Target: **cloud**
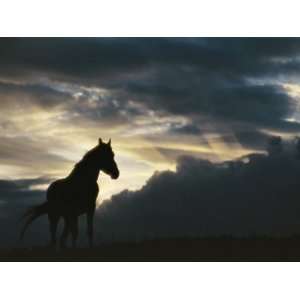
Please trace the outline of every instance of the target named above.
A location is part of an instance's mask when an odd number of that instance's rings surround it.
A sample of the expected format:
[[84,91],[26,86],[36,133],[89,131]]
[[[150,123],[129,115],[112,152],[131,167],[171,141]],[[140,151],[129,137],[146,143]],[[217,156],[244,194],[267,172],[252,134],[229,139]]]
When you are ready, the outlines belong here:
[[71,96],[67,93],[62,91],[58,91],[48,86],[42,84],[34,83],[19,83],[0,81],[0,87],[1,107],[5,106],[14,105],[17,103],[20,107],[28,105],[35,105],[46,109],[50,109],[54,107],[70,100]]
[[27,69],[61,75],[72,78],[84,76],[89,79],[98,77],[103,74],[107,74],[140,70],[141,68],[159,65],[190,65],[216,71],[218,73],[238,75],[243,74],[252,75],[297,70],[297,64],[293,59],[299,53],[300,45],[299,39],[293,38],[256,39],[252,38],[120,38],[106,38],[96,39],[82,38],[76,39],[46,38],[42,39],[28,38],[24,39],[1,39],[1,66],[16,71],[23,72]]
[[[255,131],[254,129],[252,130],[237,130],[235,134],[235,136],[236,140],[240,143],[242,147],[247,148],[253,148],[257,150],[264,151],[266,148],[267,143],[271,136],[267,134],[259,131]],[[228,137],[225,135],[221,138],[229,144],[233,142],[235,143],[237,141],[233,140],[232,141],[232,136],[228,136]]]
[[[128,93],[134,99],[138,99],[145,102],[150,108],[158,110],[160,109],[171,113],[178,114],[187,115],[194,120],[193,116],[207,116],[222,120],[251,122],[258,124],[277,126],[279,122],[288,117],[290,112],[294,110],[292,98],[280,86],[270,85],[251,85],[244,82],[218,82],[218,80],[209,77],[202,81],[200,77],[197,81],[197,74],[190,74],[186,77],[185,74],[177,74],[178,79],[167,78],[164,83],[159,79],[147,82],[136,82],[127,85]],[[185,80],[179,80],[182,76]]]
[[246,157],[241,161],[229,161],[219,164],[192,157],[183,157],[178,160],[176,172],[167,171],[155,173],[147,182],[141,190],[133,192],[125,191],[112,197],[111,201],[104,202],[98,212],[98,218],[99,238],[108,239],[135,239],[165,237],[212,236],[229,235],[238,236],[261,235],[282,235],[299,234],[299,214],[300,204],[299,200],[300,192],[298,182],[300,171],[300,162],[292,145],[285,145],[286,150],[276,155],[253,154]]
[[[1,48],[0,65],[4,71],[3,77],[25,79],[31,83],[22,87],[27,93],[29,98],[44,106],[67,102],[65,109],[68,120],[76,122],[83,120],[109,124],[134,124],[134,119],[147,115],[150,120],[153,113],[182,116],[188,119],[190,126],[185,128],[185,133],[189,135],[206,134],[204,123],[213,124],[216,133],[226,126],[235,134],[234,122],[250,124],[255,132],[267,128],[282,131],[300,131],[299,123],[292,124],[285,120],[298,109],[295,100],[283,87],[283,83],[293,81],[299,74],[299,64],[300,40],[292,38],[259,39],[251,38],[137,38],[65,39],[54,38],[38,39],[20,39],[1,39]],[[178,134],[184,132],[177,127]],[[68,92],[62,88],[68,86]],[[20,92],[20,87],[13,88]]]
[[2,178],[8,178],[12,176],[7,170],[7,168],[14,168],[13,178],[17,178],[28,177],[36,175],[50,176],[50,174],[55,175],[65,168],[70,169],[73,163],[72,160],[55,154],[50,153],[51,146],[51,142],[44,144],[43,140],[40,143],[30,138],[22,137],[0,137],[1,146],[0,149],[0,162],[1,166],[0,173]]
[[[0,205],[1,209],[0,216],[0,224],[1,230],[0,241],[1,247],[9,247],[18,245],[18,239],[21,226],[20,219],[25,210],[32,205],[40,204],[41,202],[45,201],[45,192],[37,189],[31,189],[50,182],[51,179],[44,177],[39,178],[33,178],[21,180],[0,180]],[[28,238],[27,243],[46,243],[47,239],[46,230],[47,230],[45,218],[37,221]]]

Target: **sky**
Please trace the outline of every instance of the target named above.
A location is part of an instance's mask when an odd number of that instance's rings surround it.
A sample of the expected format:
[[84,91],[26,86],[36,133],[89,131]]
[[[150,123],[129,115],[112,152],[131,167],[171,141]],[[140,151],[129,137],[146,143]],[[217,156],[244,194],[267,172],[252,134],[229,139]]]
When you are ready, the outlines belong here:
[[[45,190],[51,181],[66,176],[87,151],[96,145],[99,137],[106,141],[111,138],[116,161],[120,170],[120,178],[115,182],[103,173],[99,177],[100,191],[98,206],[106,208],[116,207],[116,203],[134,203],[139,200],[125,200],[129,198],[143,198],[140,193],[152,186],[154,178],[160,178],[154,187],[165,181],[164,173],[178,178],[171,185],[172,191],[182,176],[186,177],[181,167],[186,156],[189,163],[199,165],[210,163],[213,170],[222,163],[235,160],[253,153],[265,155],[267,143],[271,136],[278,135],[288,141],[298,135],[300,130],[300,83],[300,39],[290,38],[24,38],[14,39],[0,38],[0,204],[2,208],[0,218],[4,222],[27,205],[43,201]],[[113,219],[110,215],[102,218],[106,225]],[[161,211],[171,210],[172,204],[168,202]],[[138,201],[145,204],[149,198]],[[151,204],[146,214],[151,212]],[[105,208],[98,213],[104,214]],[[161,213],[163,218],[169,215]]]

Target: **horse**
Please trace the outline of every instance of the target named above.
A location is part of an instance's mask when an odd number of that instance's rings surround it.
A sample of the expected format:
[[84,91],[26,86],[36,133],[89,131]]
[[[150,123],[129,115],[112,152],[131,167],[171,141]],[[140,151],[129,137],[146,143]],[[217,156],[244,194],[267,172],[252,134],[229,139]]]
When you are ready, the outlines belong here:
[[46,202],[40,205],[33,206],[24,213],[25,222],[20,235],[20,239],[23,239],[26,230],[31,223],[39,217],[45,214],[48,215],[51,236],[50,245],[55,247],[57,243],[56,238],[57,224],[62,217],[64,221],[64,228],[59,242],[61,248],[65,248],[67,238],[71,232],[72,238],[72,247],[75,248],[78,235],[78,217],[83,214],[86,214],[87,224],[87,232],[90,248],[93,244],[93,223],[94,215],[99,188],[97,182],[101,170],[113,179],[117,179],[120,173],[117,165],[114,159],[114,153],[111,146],[111,139],[108,143],[104,143],[100,137],[97,146],[87,152],[83,157],[74,167],[70,174],[66,177],[55,181],[49,185],[46,194]]

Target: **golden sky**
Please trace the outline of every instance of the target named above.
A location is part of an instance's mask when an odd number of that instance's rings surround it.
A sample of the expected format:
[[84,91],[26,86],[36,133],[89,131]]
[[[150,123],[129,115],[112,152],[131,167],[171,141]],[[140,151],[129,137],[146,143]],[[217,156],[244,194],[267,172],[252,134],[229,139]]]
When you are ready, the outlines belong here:
[[[197,137],[172,135],[167,132],[171,124],[184,124],[188,121],[183,117],[177,116],[159,116],[153,111],[148,111],[145,115],[139,116],[126,123],[121,120],[105,119],[92,120],[71,111],[80,105],[93,106],[93,97],[98,97],[103,93],[110,94],[107,90],[90,89],[90,97],[84,105],[78,101],[77,94],[85,87],[66,85],[56,83],[52,86],[56,89],[68,89],[68,92],[73,92],[69,99],[53,107],[44,106],[36,99],[36,95],[17,90],[20,86],[24,88],[26,83],[12,83],[17,91],[13,91],[2,97],[0,137],[1,141],[0,160],[1,164],[0,177],[4,179],[15,179],[39,177],[48,177],[52,179],[67,176],[76,162],[80,160],[86,151],[95,146],[99,137],[105,140],[112,139],[112,144],[121,173],[117,184],[104,174],[99,178],[102,199],[107,199],[113,194],[125,189],[133,190],[140,188],[155,171],[168,170],[175,170],[176,160],[179,155],[191,155],[210,159],[218,161],[237,157],[247,153],[251,150],[242,147],[237,140],[228,144],[215,134],[209,133],[202,137],[203,145]],[[45,188],[45,186],[39,186],[34,188]],[[51,86],[51,81],[46,84]]]

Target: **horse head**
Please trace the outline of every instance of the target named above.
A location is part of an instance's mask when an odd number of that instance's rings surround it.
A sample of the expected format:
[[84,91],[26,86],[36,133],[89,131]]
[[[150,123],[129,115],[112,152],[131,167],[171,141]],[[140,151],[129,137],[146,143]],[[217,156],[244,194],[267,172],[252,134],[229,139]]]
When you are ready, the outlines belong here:
[[111,138],[108,143],[104,143],[100,137],[99,139],[98,149],[99,153],[99,168],[105,173],[111,176],[112,179],[117,179],[119,176],[119,170],[117,165],[114,159],[114,153],[112,149],[111,142]]

